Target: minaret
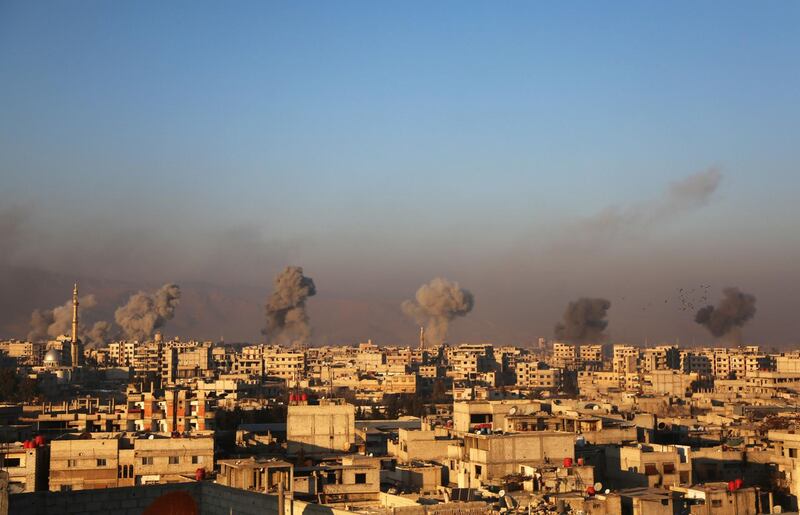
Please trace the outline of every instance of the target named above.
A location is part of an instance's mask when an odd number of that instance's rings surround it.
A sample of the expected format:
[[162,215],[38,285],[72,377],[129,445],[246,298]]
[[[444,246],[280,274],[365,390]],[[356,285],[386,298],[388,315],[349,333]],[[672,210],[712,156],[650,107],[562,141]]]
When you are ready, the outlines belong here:
[[420,329],[419,341],[420,343],[420,350],[423,350],[425,347],[425,341],[424,326],[421,326]]
[[79,366],[81,353],[80,348],[80,343],[78,339],[78,324],[79,320],[78,309],[79,304],[78,295],[78,286],[75,282],[73,292],[73,309],[72,328],[70,352],[71,352],[71,366],[75,367]]

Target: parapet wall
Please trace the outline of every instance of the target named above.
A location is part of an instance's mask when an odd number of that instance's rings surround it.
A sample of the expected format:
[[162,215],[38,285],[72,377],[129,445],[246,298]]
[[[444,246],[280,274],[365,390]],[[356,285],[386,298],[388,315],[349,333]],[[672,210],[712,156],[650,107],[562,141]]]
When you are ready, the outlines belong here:
[[[140,515],[157,499],[163,495],[173,492],[184,492],[190,495],[198,505],[200,515],[269,515],[278,513],[278,501],[277,496],[227,487],[206,481],[198,482],[178,483],[117,488],[58,492],[46,491],[9,495],[9,514],[41,515],[100,514],[113,513],[117,515]],[[295,501],[293,509],[291,500],[287,499],[286,512],[307,515],[332,515],[345,512],[324,506]]]

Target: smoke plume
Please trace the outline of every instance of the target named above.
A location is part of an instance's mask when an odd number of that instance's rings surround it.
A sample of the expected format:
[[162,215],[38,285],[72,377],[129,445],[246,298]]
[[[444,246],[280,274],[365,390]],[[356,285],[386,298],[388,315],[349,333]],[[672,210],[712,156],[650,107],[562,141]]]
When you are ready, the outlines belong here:
[[100,347],[106,342],[114,338],[115,334],[113,330],[113,326],[110,322],[104,321],[99,321],[94,323],[89,331],[85,333],[84,338],[89,348]]
[[459,283],[449,281],[443,278],[435,278],[428,283],[421,286],[417,291],[414,300],[406,300],[401,305],[403,312],[421,325],[425,326],[427,339],[436,345],[443,343],[446,338],[450,322],[457,316],[464,316],[471,311],[474,305],[474,297],[472,293],[460,287]]
[[[37,341],[49,338],[56,338],[63,335],[67,335],[71,334],[72,317],[72,300],[70,299],[63,304],[51,309],[38,309],[33,312],[30,321],[30,331],[27,337],[28,341]],[[94,295],[87,295],[79,298],[79,303],[82,309],[89,309],[97,305]],[[83,334],[83,326],[79,326],[79,334]]]
[[142,291],[132,295],[127,303],[115,311],[115,320],[129,340],[144,341],[153,336],[155,330],[163,326],[166,322],[174,317],[175,310],[180,301],[181,291],[178,285],[171,283],[167,283],[154,293],[150,294]]
[[716,338],[733,335],[738,340],[738,330],[755,315],[756,309],[755,305],[756,299],[754,295],[742,292],[737,288],[724,288],[723,293],[723,298],[716,307],[709,305],[699,309],[694,320],[705,327]]
[[576,301],[569,302],[563,316],[563,321],[555,325],[555,337],[560,340],[578,343],[593,343],[602,341],[605,337],[604,331],[608,325],[607,312],[611,305],[609,300],[601,298],[580,298]]
[[721,184],[723,177],[722,173],[716,168],[709,169],[693,174],[673,183],[659,196],[646,202],[609,206],[589,217],[584,219],[576,226],[567,231],[568,238],[556,243],[560,251],[572,247],[596,249],[600,244],[606,244],[616,238],[646,235],[653,228],[707,205]]
[[303,275],[303,268],[296,266],[288,266],[274,278],[274,290],[268,299],[266,305],[266,315],[267,321],[266,328],[262,331],[270,342],[286,344],[306,345],[310,343],[311,330],[305,304],[308,297],[314,296],[316,292],[314,281],[310,278]]

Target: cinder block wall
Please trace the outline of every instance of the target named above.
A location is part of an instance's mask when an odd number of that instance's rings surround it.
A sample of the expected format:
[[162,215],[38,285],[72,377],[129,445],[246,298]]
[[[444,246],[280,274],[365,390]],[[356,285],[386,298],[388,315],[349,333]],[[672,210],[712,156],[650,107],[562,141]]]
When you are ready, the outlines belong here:
[[[9,514],[40,515],[65,515],[80,514],[95,515],[111,513],[115,515],[141,515],[148,506],[161,496],[170,492],[183,491],[192,496],[199,508],[200,515],[278,515],[278,501],[277,496],[233,488],[206,481],[196,482],[63,492],[52,492],[46,491],[9,495]],[[286,509],[287,513],[302,513],[306,515],[346,515],[350,512],[295,500],[293,511],[291,501],[287,498]]]
[[44,491],[29,493],[9,495],[9,514],[43,515],[52,514],[90,514],[113,513],[117,515],[139,515],[157,498],[169,492],[182,490],[190,494],[196,501],[200,500],[202,483],[169,484],[62,492]]

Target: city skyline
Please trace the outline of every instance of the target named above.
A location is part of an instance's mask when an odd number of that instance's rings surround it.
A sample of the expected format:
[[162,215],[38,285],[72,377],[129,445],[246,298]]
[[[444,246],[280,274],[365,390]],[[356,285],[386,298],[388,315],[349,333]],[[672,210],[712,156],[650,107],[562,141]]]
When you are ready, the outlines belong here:
[[785,2],[753,9],[749,4],[648,6],[621,3],[615,7],[509,4],[503,7],[411,4],[390,7],[356,3],[310,9],[294,5],[242,3],[235,11],[207,4],[43,5],[9,2],[0,9],[0,60],[3,115],[0,119],[0,236],[6,249],[0,259],[0,333],[24,338],[32,311],[63,305],[75,280],[97,297],[96,318],[109,320],[131,294],[173,282],[182,285],[183,301],[164,332],[187,337],[262,342],[264,307],[274,276],[286,266],[303,266],[319,290],[308,303],[313,343],[413,343],[418,327],[399,308],[422,284],[440,276],[459,283],[474,295],[474,309],[451,324],[450,340],[524,344],[552,335],[568,303],[583,296],[609,299],[609,341],[714,344],[714,339],[677,302],[680,291],[710,285],[708,302],[715,303],[728,286],[756,295],[759,310],[743,331],[744,342],[785,348],[798,343],[793,302],[800,265],[796,194],[800,189],[794,126],[800,112],[800,72],[796,64],[798,6]]

